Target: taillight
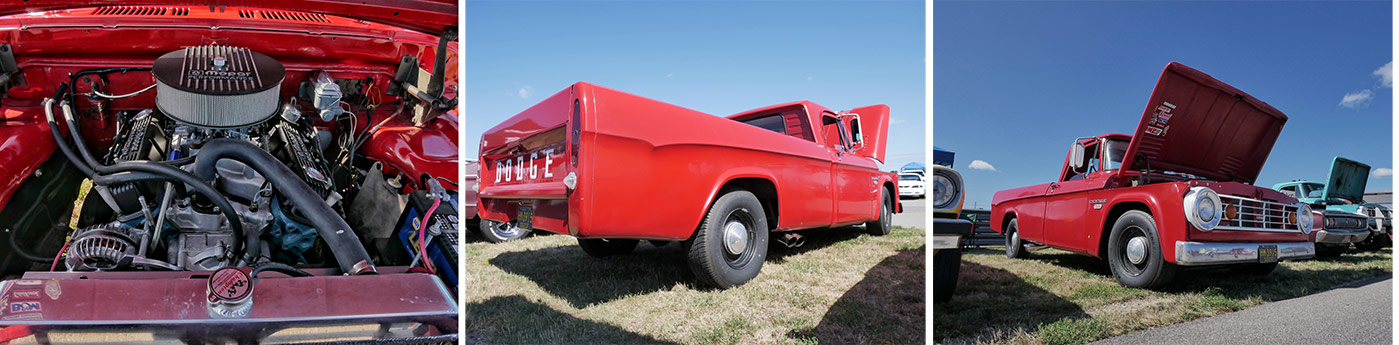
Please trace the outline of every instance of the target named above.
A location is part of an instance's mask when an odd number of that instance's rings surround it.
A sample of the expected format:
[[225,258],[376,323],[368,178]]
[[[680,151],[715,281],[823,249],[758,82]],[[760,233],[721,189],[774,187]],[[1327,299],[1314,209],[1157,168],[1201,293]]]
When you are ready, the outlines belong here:
[[578,163],[579,151],[581,136],[581,115],[580,102],[575,100],[571,117],[572,128],[570,145],[571,165],[576,168]]

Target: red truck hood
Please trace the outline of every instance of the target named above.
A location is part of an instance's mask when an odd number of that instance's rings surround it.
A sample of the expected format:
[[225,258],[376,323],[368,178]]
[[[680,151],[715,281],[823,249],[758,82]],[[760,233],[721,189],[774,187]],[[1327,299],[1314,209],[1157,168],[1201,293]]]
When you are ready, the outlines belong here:
[[1123,165],[1133,170],[1171,171],[1190,174],[1217,181],[1233,181],[1252,184],[1256,179],[1287,118],[1282,112],[1247,94],[1204,73],[1179,63],[1173,62],[1166,66],[1149,101],[1124,158]]
[[27,0],[25,1],[0,1],[0,15],[10,15],[31,12],[110,5],[216,6],[268,8],[327,14],[359,19],[415,30],[434,35],[442,35],[446,28],[456,26],[457,12],[456,0],[311,0],[301,1],[267,0],[98,0],[81,1],[61,0]]

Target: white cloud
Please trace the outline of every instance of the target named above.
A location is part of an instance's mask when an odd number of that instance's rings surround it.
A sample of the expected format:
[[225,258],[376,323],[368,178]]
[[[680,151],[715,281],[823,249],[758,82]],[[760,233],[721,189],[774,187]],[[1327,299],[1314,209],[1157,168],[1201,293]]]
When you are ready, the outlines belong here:
[[900,118],[893,118],[891,117],[890,121],[890,125],[894,125],[904,123],[905,121],[904,119]]
[[809,81],[813,80],[814,76],[808,76],[807,80]]
[[673,77],[674,73],[671,73],[667,74],[666,78],[670,78]]
[[1372,74],[1380,78],[1382,82],[1382,87],[1392,87],[1392,82],[1393,78],[1392,71],[1392,61],[1372,72]]
[[1373,97],[1373,92],[1367,89],[1349,93],[1343,96],[1343,98],[1339,104],[1341,106],[1349,108],[1356,108],[1365,105]]
[[1393,170],[1389,168],[1378,168],[1373,170],[1370,177],[1381,178],[1389,177],[1393,176]]
[[516,95],[522,99],[529,99],[529,97],[533,95],[535,89],[527,85],[520,88],[517,92]]
[[978,170],[993,171],[997,171],[996,168],[989,163],[985,161],[981,160],[973,160],[968,166],[969,168]]

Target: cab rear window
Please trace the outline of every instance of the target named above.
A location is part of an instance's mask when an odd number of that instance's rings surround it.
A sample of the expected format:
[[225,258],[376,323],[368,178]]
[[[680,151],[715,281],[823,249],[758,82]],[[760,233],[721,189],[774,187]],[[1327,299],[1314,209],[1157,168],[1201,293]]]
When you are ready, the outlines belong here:
[[778,133],[785,134],[783,135],[789,134],[787,131],[787,126],[783,116],[780,114],[774,114],[750,119],[744,120],[742,122]]

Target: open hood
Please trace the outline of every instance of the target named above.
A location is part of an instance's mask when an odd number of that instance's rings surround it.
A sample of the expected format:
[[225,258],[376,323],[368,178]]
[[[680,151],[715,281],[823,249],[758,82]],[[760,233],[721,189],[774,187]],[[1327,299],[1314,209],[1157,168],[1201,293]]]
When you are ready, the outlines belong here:
[[890,108],[886,105],[874,105],[852,109],[845,113],[859,114],[863,147],[856,151],[857,155],[873,158],[881,163],[885,162],[886,145],[889,123]]
[[1323,196],[1327,201],[1335,198],[1349,201],[1355,204],[1364,204],[1363,197],[1369,173],[1371,167],[1365,164],[1341,157],[1334,157]]
[[1233,181],[1251,184],[1255,181],[1287,118],[1284,114],[1271,106],[1245,93],[1206,74],[1176,62],[1172,62],[1166,66],[1150,98],[1124,158],[1123,166],[1133,170],[1171,171],[1190,174],[1217,181]]
[[318,0],[295,1],[275,0],[96,0],[81,1],[59,0],[0,1],[0,15],[11,15],[21,13],[107,5],[206,6],[245,8],[264,8],[317,13],[347,17],[405,28],[439,36],[443,34],[447,28],[456,26],[457,12],[457,2],[453,0]]

